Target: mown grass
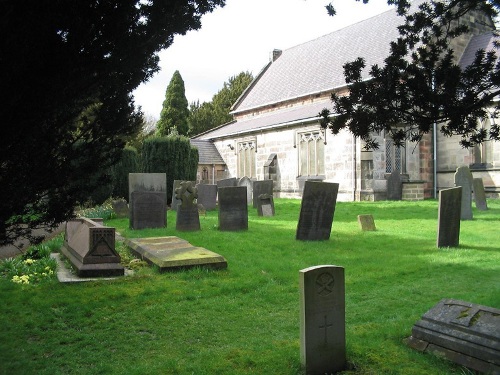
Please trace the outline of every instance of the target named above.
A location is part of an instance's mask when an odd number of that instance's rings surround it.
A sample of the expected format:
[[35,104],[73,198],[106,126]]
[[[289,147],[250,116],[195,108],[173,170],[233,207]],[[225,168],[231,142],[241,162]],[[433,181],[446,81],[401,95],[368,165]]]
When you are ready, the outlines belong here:
[[[175,212],[169,210],[167,229],[128,230],[128,219],[114,219],[106,222],[127,238],[174,235],[223,255],[228,261],[228,270],[210,271],[201,269],[161,274],[150,268],[138,269],[134,276],[118,280],[72,284],[44,283],[37,286],[15,284],[5,279],[0,280],[2,328],[0,332],[0,374],[301,374],[299,351],[299,270],[315,265],[333,264],[345,267],[346,283],[346,321],[347,353],[350,367],[344,374],[468,374],[467,370],[439,358],[409,349],[403,342],[420,316],[443,298],[454,298],[500,308],[500,251],[498,243],[498,226],[500,222],[500,201],[488,200],[489,211],[474,211],[474,220],[461,222],[460,248],[436,249],[437,202],[433,200],[418,202],[338,202],[330,240],[318,242],[295,241],[295,233],[301,201],[276,199],[276,217],[258,217],[255,209],[249,208],[249,230],[241,232],[222,232],[217,229],[217,212],[213,210],[200,218],[202,230],[198,232],[175,232]],[[357,221],[357,214],[373,214],[377,228],[376,232],[360,232]]]

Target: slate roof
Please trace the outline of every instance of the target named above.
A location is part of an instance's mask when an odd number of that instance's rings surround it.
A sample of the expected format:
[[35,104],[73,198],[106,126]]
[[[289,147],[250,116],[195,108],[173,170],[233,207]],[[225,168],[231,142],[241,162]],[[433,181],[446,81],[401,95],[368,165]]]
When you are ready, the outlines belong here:
[[221,164],[225,165],[226,164],[215,146],[211,141],[207,140],[199,140],[191,139],[190,141],[191,145],[197,148],[199,153],[199,164]]
[[[489,32],[479,35],[473,36],[470,40],[463,54],[460,59],[459,65],[463,69],[472,63],[475,57],[476,52],[481,49],[488,51],[495,50],[494,42],[495,40],[495,36],[493,32]],[[497,54],[498,56],[498,49]]]

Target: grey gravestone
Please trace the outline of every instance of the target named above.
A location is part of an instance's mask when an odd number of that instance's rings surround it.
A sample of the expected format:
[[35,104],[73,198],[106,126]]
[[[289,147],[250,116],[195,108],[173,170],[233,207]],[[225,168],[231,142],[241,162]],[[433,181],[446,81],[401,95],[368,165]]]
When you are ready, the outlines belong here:
[[300,352],[301,364],[307,374],[331,374],[344,370],[346,365],[345,315],[345,291],[344,268],[332,265],[323,265],[304,269],[299,271],[300,277]]
[[[175,192],[177,188],[179,188],[184,180],[174,180],[172,193],[173,192],[172,196],[171,209],[175,211],[176,211],[178,206],[181,202],[181,200],[177,198],[176,199]],[[192,184],[192,186],[195,186],[196,183],[194,181],[190,181]]]
[[486,196],[483,182],[482,178],[474,178],[473,181],[473,189],[475,204],[477,209],[480,210],[488,210]]
[[138,191],[133,191],[131,197],[131,203],[130,226],[131,229],[160,228],[165,227],[167,223],[166,218],[166,196],[164,192]]
[[458,247],[459,243],[461,206],[462,194],[462,187],[456,187],[439,191],[438,229],[437,234],[437,247]]
[[182,181],[179,187],[174,192],[175,198],[181,202],[177,207],[176,230],[183,231],[195,231],[200,230],[200,224],[198,207],[196,203],[194,202],[197,197],[197,190],[191,181]]
[[306,181],[304,188],[299,219],[296,234],[296,240],[328,240],[330,237],[331,228],[333,220],[335,208],[339,185],[338,183],[333,183]]
[[253,200],[253,182],[250,178],[246,177],[243,177],[238,180],[237,186],[245,186],[247,189],[247,203],[248,205],[252,204]]
[[458,186],[462,187],[461,213],[461,220],[473,220],[472,207],[472,187],[473,177],[469,167],[463,166],[456,169],[454,176],[455,187],[459,187]]
[[400,174],[399,171],[395,171],[390,174],[390,175],[387,180],[387,200],[402,200],[402,179]]
[[124,218],[129,217],[129,208],[127,203],[125,199],[118,199],[112,201],[112,205],[113,211],[115,214],[117,218]]
[[233,187],[237,186],[237,179],[233,177],[233,178],[222,179],[218,181],[217,182],[217,186],[218,188],[225,187]]
[[364,215],[358,215],[357,219],[359,224],[362,231],[375,231],[376,229],[373,216],[371,215],[366,214]]
[[219,201],[219,229],[223,231],[229,231],[248,230],[248,211],[246,187],[222,187],[218,189]]
[[83,277],[121,276],[124,275],[124,268],[120,263],[121,259],[115,248],[115,228],[111,227],[106,227],[102,225],[102,219],[95,219],[80,218],[70,220],[66,223],[65,238],[63,246],[61,248],[61,253],[72,263],[76,270],[78,276]]
[[274,216],[275,212],[273,196],[268,194],[261,194],[257,202],[257,208],[258,216]]
[[217,185],[213,184],[198,184],[196,186],[198,193],[197,203],[202,204],[205,210],[213,210],[216,208],[217,192]]
[[129,199],[128,201],[130,205],[131,200],[131,196],[132,192],[137,191],[147,191],[164,192],[166,198],[167,187],[166,174],[164,173],[129,173]]
[[406,341],[409,346],[420,351],[434,353],[446,358],[458,364],[486,374],[500,374],[500,309],[489,307],[452,299],[443,299],[423,315],[421,319],[412,327],[412,336]]
[[273,194],[273,180],[256,180],[258,181],[253,181],[253,207],[256,208],[257,206],[258,197],[262,194],[274,195]]

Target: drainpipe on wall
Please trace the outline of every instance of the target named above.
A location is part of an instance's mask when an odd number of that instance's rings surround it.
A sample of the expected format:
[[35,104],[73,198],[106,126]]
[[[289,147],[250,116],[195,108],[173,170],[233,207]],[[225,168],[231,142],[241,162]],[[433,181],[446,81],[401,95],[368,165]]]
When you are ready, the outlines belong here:
[[213,184],[216,184],[215,177],[215,164],[212,164],[212,178]]
[[433,124],[433,196],[436,200],[437,196],[437,133],[437,125],[435,121]]
[[356,155],[357,151],[357,147],[356,143],[357,139],[356,136],[353,135],[352,159],[353,167],[353,201],[356,201],[357,181],[357,159]]

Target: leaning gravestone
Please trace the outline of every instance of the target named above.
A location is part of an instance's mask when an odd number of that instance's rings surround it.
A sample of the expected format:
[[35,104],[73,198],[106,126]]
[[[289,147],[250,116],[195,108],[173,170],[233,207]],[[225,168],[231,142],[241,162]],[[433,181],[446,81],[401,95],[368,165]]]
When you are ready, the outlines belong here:
[[463,301],[451,299],[443,299],[423,315],[421,319],[412,327],[412,336],[407,340],[407,344],[414,349],[424,352],[430,352],[450,360],[458,364],[486,374],[500,374],[500,309],[475,304]]
[[219,229],[223,231],[229,231],[248,230],[248,211],[246,187],[222,187],[218,189],[219,201]]
[[393,171],[390,175],[387,180],[387,200],[402,200],[402,181],[401,176],[399,171]]
[[331,228],[333,220],[335,208],[339,185],[338,183],[333,183],[306,181],[303,192],[300,214],[296,234],[296,240],[328,240],[330,237]]
[[[176,211],[179,204],[181,204],[181,200],[177,198],[176,199],[175,192],[177,188],[179,188],[184,180],[174,180],[172,193],[173,192],[172,196],[171,209],[175,211]],[[191,180],[192,186],[195,186],[196,182],[192,181]]]
[[258,181],[253,181],[253,207],[256,208],[257,206],[258,197],[263,194],[272,195],[273,195],[273,180],[256,180]]
[[474,178],[473,181],[473,189],[475,204],[477,209],[480,210],[488,210],[486,196],[483,182],[482,178]]
[[167,207],[166,202],[166,173],[129,173],[129,203],[130,217],[129,215],[130,228],[134,229],[155,228],[166,227],[166,211]]
[[357,216],[358,222],[362,231],[375,231],[376,229],[374,221],[373,215],[365,214],[363,215],[359,215]]
[[198,207],[196,203],[194,202],[197,197],[197,190],[191,181],[182,181],[179,186],[174,192],[175,198],[181,202],[177,207],[176,230],[183,231],[195,231],[200,230],[200,224]]
[[472,207],[472,189],[473,177],[469,167],[463,166],[456,169],[454,176],[455,187],[462,186],[461,215],[461,220],[473,220]]
[[257,202],[257,208],[258,216],[274,216],[275,212],[273,196],[268,194],[261,194]]
[[332,265],[323,265],[304,269],[299,272],[300,276],[300,352],[301,364],[307,374],[331,374],[344,370],[346,365],[345,315],[345,291],[344,268]]
[[253,200],[253,181],[249,178],[245,176],[245,177],[240,178],[237,183],[237,186],[242,186],[246,187],[247,191],[247,203],[248,205],[252,204]]
[[202,204],[205,210],[213,210],[216,208],[217,192],[217,185],[213,184],[198,184],[196,186],[198,193],[197,203]]
[[459,247],[460,224],[462,193],[462,187],[456,187],[439,191],[438,229],[437,234],[437,247]]

